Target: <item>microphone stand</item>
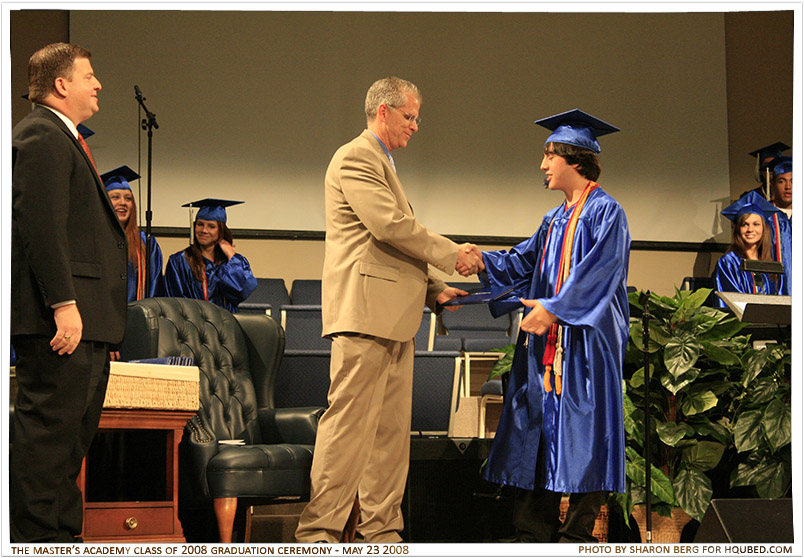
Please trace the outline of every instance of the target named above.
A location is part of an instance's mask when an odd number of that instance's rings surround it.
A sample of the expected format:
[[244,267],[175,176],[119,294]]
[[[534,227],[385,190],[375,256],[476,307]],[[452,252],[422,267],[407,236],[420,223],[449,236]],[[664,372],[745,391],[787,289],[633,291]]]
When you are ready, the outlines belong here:
[[646,474],[645,485],[646,527],[646,543],[652,544],[652,504],[651,481],[650,436],[651,432],[650,425],[650,395],[649,384],[651,379],[650,374],[649,332],[649,320],[650,316],[648,308],[648,302],[650,295],[650,291],[645,291],[640,296],[639,301],[643,308],[642,318],[643,338],[644,373],[644,417],[645,421],[644,442],[644,453]]
[[146,219],[145,234],[146,241],[145,244],[146,251],[145,258],[145,290],[144,297],[148,297],[150,293],[151,283],[150,263],[152,237],[151,239],[151,224],[152,218],[151,201],[152,159],[152,145],[153,129],[159,129],[155,114],[149,111],[144,103],[145,99],[137,85],[135,85],[135,98],[141,108],[145,113],[145,117],[141,122],[141,128],[147,131],[148,142],[147,153],[147,187],[145,221]]

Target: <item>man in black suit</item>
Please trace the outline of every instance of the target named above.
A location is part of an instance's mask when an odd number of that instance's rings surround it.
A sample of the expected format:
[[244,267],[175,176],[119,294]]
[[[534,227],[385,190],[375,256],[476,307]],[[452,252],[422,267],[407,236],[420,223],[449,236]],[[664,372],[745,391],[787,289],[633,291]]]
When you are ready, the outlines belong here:
[[75,127],[98,111],[97,95],[102,86],[93,73],[89,51],[75,45],[60,43],[47,46],[33,54],[29,62],[29,99],[37,105],[13,130],[11,313],[12,342],[17,355],[16,369],[18,388],[13,425],[15,438],[10,463],[11,542],[75,542],[81,533],[83,520],[82,499],[76,483],[82,462],[98,426],[108,378],[110,350],[121,342],[125,328],[127,251],[126,237],[108,198],[89,151]]

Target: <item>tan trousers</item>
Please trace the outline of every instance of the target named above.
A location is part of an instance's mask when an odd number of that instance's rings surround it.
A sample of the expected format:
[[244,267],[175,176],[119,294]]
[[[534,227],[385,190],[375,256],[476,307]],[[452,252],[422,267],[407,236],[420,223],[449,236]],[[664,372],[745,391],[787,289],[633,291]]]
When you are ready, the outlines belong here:
[[330,374],[329,406],[319,423],[311,474],[311,498],[301,515],[296,534],[297,542],[338,542],[357,494],[360,500],[361,516],[358,531],[369,542],[400,542],[399,532],[404,527],[401,509],[409,463],[414,341],[400,342],[362,335],[341,334],[333,338]]

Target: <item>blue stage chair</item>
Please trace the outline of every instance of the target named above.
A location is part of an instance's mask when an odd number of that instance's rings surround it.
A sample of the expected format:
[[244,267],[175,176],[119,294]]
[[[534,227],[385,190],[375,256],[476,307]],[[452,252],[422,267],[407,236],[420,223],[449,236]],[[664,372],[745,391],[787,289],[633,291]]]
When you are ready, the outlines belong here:
[[415,336],[415,343],[416,351],[430,351],[434,350],[433,344],[437,327],[437,317],[429,308],[425,307],[423,310],[422,320],[418,331]]
[[290,300],[292,305],[321,305],[322,301],[321,290],[321,279],[296,279],[291,283]]
[[247,299],[238,306],[239,313],[264,313],[278,320],[279,314],[279,307],[290,304],[289,294],[283,279],[279,278],[257,278],[257,287]]
[[330,384],[330,368],[331,350],[286,350],[280,364],[274,391],[274,399],[277,406],[286,407],[306,406],[323,407],[328,407],[328,392]]
[[320,305],[287,305],[280,308],[280,322],[285,332],[286,341],[285,350],[331,350],[331,340],[322,337],[322,311]]
[[462,360],[459,352],[435,351],[416,351],[414,359],[411,431],[417,433],[437,434],[452,436],[454,428],[454,416],[457,409]]

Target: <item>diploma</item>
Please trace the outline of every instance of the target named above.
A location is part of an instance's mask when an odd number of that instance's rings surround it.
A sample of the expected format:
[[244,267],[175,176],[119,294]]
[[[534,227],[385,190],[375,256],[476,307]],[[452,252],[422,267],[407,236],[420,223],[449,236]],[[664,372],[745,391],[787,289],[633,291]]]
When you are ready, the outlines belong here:
[[513,291],[516,287],[511,287],[501,292],[488,288],[484,288],[468,291],[467,295],[457,297],[443,303],[442,306],[459,306],[475,304],[488,304],[500,300]]

